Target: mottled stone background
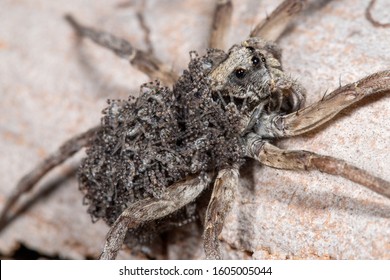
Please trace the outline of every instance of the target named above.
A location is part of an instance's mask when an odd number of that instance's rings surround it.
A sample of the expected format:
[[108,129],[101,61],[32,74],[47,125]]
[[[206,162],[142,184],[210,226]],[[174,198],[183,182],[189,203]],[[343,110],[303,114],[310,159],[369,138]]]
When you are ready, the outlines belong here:
[[[140,84],[149,81],[147,77],[110,53],[88,42],[77,47],[74,34],[63,19],[64,13],[72,13],[83,22],[123,36],[140,48],[147,46],[136,13],[142,9],[141,1],[129,1],[122,5],[124,0],[107,1],[103,0],[29,0],[1,0],[0,8],[0,206],[4,203],[19,178],[59,146],[64,140],[98,123],[107,98],[125,98],[130,94],[136,95]],[[289,259],[390,259],[390,201],[357,185],[343,179],[315,172],[310,173],[273,170],[252,163],[248,165],[232,212],[228,218],[221,236],[222,247],[226,258]],[[311,1],[308,10],[299,17],[294,27],[289,30],[279,43],[283,48],[285,70],[300,81],[308,90],[307,104],[320,99],[326,92],[380,70],[390,69],[390,29],[376,28],[366,20],[364,13],[369,0]],[[34,194],[45,194],[41,199],[23,200],[27,205],[27,211],[0,234],[0,252],[3,257],[10,257],[22,245],[48,257],[75,258],[96,258],[101,250],[108,227],[102,222],[92,224],[74,178],[74,169],[81,154],[54,171],[40,183]],[[314,133],[281,142],[280,146],[295,149],[304,149],[339,157],[390,181],[390,100],[388,95],[380,99],[373,98],[345,111],[333,121]],[[143,9],[146,24],[150,27],[153,47],[159,57],[179,72],[187,66],[190,50],[205,51],[214,6],[207,0],[146,1]],[[234,1],[233,26],[229,39],[229,45],[243,40],[256,23],[270,13],[280,1],[249,0]],[[165,238],[169,241],[167,252],[169,258],[203,258],[200,235],[192,230],[193,234],[176,233]],[[378,20],[390,23],[390,3],[385,0],[378,0],[373,13]],[[120,258],[134,258],[142,255],[130,256],[130,251],[122,251]],[[150,251],[151,256],[160,256],[156,252]]]

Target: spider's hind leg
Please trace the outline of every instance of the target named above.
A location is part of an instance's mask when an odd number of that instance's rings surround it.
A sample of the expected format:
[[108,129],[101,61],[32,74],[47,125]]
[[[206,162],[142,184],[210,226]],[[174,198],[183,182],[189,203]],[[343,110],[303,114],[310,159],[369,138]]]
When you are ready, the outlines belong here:
[[102,253],[99,259],[111,260],[116,258],[118,252],[123,244],[124,240],[129,229],[134,229],[146,222],[161,219],[177,211],[186,205],[194,201],[208,185],[211,180],[211,174],[206,174],[174,184],[168,187],[164,193],[162,198],[147,198],[135,202],[125,210],[122,213],[113,224],[107,236],[106,242]]
[[88,27],[81,24],[71,15],[66,15],[65,18],[80,37],[88,38],[97,44],[114,52],[118,56],[127,60],[134,66],[146,74],[152,79],[158,79],[166,85],[171,85],[175,83],[178,77],[171,69],[152,54],[138,49],[134,48],[131,43],[121,38],[115,36],[107,32]]
[[97,126],[83,133],[71,138],[62,145],[56,152],[52,154],[48,157],[35,168],[30,172],[23,177],[18,183],[15,189],[7,200],[0,214],[0,229],[3,229],[6,225],[8,221],[8,215],[10,210],[18,201],[22,195],[32,190],[38,181],[51,170],[62,163],[88,144],[90,140],[97,132],[100,128],[100,126]]

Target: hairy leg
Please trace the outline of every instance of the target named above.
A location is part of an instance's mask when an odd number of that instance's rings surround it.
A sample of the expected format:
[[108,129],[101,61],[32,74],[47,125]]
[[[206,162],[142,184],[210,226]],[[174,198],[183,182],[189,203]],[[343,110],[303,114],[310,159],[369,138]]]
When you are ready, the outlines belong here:
[[301,150],[283,150],[267,142],[265,142],[257,136],[251,135],[248,139],[248,155],[263,164],[270,167],[289,170],[315,170],[342,177],[366,187],[390,199],[390,182],[384,180],[371,174],[340,159],[328,156],[320,155],[312,152]]
[[282,116],[278,115],[271,115],[265,116],[261,121],[262,126],[259,129],[258,135],[268,138],[289,137],[299,135],[310,131],[330,120],[337,114],[344,109],[349,106],[366,97],[377,94],[390,91],[390,69],[370,75],[354,83],[349,84],[339,88],[323,98],[322,100],[307,107],[287,115]]
[[41,163],[30,172],[23,177],[17,184],[16,188],[6,202],[4,207],[0,215],[0,228],[4,227],[7,221],[7,216],[9,211],[16,203],[21,196],[22,195],[30,191],[40,179],[52,169],[62,163],[88,144],[90,140],[100,128],[100,126],[97,126],[68,140],[54,153],[48,157]]
[[207,260],[208,259],[221,259],[222,257],[220,252],[218,236],[222,231],[225,218],[231,209],[238,183],[239,172],[237,168],[232,168],[220,170],[214,184],[212,195],[207,210],[205,219],[204,242],[204,247]]
[[281,35],[285,30],[289,24],[294,18],[298,14],[300,13],[304,5],[307,0],[285,0],[263,21],[256,26],[250,34],[250,37],[260,37],[268,41],[276,41]]
[[110,50],[120,57],[129,60],[130,63],[141,71],[148,75],[152,79],[158,79],[166,85],[172,85],[177,80],[178,76],[167,66],[149,52],[145,52],[134,48],[129,42],[121,38],[119,38],[109,33],[84,26],[79,23],[70,15],[66,15],[65,18],[75,30],[80,37],[85,37],[90,39],[97,44]]
[[375,19],[374,18],[372,14],[372,10],[376,2],[376,0],[371,0],[365,11],[365,15],[368,21],[372,23],[374,27],[390,28],[390,23],[382,23],[378,21]]
[[213,19],[209,41],[209,47],[224,50],[226,37],[230,26],[233,8],[232,4],[230,0],[217,0],[216,8],[215,9]]
[[196,199],[200,194],[209,184],[211,180],[211,174],[206,174],[185,181],[174,184],[168,187],[162,198],[146,198],[134,203],[121,214],[112,226],[107,236],[106,242],[102,253],[99,259],[110,260],[115,259],[124,241],[126,234],[129,229],[138,227],[141,224],[145,222],[159,219],[173,213]]

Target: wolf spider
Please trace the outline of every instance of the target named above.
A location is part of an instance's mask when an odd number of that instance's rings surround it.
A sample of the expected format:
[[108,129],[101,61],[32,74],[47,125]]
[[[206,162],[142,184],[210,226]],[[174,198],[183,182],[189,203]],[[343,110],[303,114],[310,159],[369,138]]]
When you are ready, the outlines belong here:
[[275,43],[304,6],[305,0],[285,0],[262,22],[255,26],[248,39],[230,48],[228,52],[222,51],[232,11],[231,1],[217,1],[209,43],[210,50],[203,56],[192,55],[189,69],[180,78],[151,53],[135,49],[130,43],[113,35],[84,26],[69,15],[65,17],[80,37],[85,37],[110,50],[150,76],[168,86],[173,85],[172,90],[157,83],[146,84],[141,87],[141,95],[135,102],[123,101],[111,101],[102,120],[102,124],[70,139],[32,171],[21,179],[2,211],[0,222],[4,225],[10,210],[24,193],[29,192],[45,174],[81,149],[87,147],[87,158],[83,160],[79,173],[80,187],[85,194],[89,205],[89,213],[96,219],[102,218],[111,226],[100,259],[115,259],[127,236],[142,237],[150,230],[163,230],[166,222],[183,223],[193,218],[196,212],[186,213],[199,206],[198,200],[213,181],[211,194],[204,219],[204,248],[207,259],[222,259],[218,237],[222,230],[224,221],[232,206],[239,181],[239,169],[248,158],[255,159],[262,164],[273,168],[291,170],[315,170],[346,178],[390,199],[390,183],[344,161],[336,158],[301,150],[288,150],[277,148],[275,140],[301,135],[312,131],[335,117],[339,112],[366,97],[390,91],[390,70],[377,72],[358,81],[338,88],[310,106],[304,107],[306,91],[299,83],[283,72],[281,61],[281,49]]

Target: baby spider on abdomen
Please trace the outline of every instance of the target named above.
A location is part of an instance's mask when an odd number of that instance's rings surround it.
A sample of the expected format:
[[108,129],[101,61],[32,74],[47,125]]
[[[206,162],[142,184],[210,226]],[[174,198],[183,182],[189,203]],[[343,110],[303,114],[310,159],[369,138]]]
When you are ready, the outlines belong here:
[[144,84],[137,100],[110,100],[99,126],[73,138],[22,180],[4,208],[2,218],[3,223],[8,211],[22,194],[31,189],[43,175],[85,146],[87,155],[83,160],[78,172],[80,188],[85,196],[89,214],[95,219],[102,219],[111,227],[101,257],[103,259],[114,259],[126,238],[143,239],[152,231],[152,235],[191,220],[198,216],[198,199],[204,191],[211,190],[211,195],[203,221],[204,231],[203,236],[206,259],[223,259],[218,238],[222,230],[224,221],[233,205],[239,184],[240,169],[249,158],[273,168],[292,170],[315,170],[346,178],[390,199],[390,183],[342,160],[307,151],[282,149],[277,147],[277,140],[316,131],[341,111],[366,97],[390,91],[390,71],[386,70],[372,74],[355,82],[340,87],[309,106],[305,106],[305,97],[309,94],[299,82],[283,71],[281,47],[275,43],[295,16],[300,12],[305,1],[289,0],[283,2],[269,17],[254,28],[247,39],[223,52],[227,28],[232,8],[230,1],[217,1],[209,49],[205,54],[199,55],[192,53],[188,69],[179,76],[150,52],[137,50],[128,42],[108,33],[84,26],[68,14],[66,18],[79,36],[90,39],[96,43],[111,50],[151,77],[162,81]]

